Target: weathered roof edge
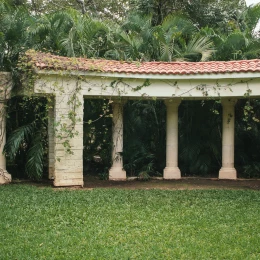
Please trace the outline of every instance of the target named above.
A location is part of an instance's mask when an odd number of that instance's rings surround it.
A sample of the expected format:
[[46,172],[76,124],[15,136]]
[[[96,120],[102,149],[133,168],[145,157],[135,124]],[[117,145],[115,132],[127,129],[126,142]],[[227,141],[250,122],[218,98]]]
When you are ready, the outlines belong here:
[[151,61],[153,62],[124,61],[120,61],[99,59],[73,58],[59,56],[50,54],[50,53],[37,52],[33,50],[26,51],[26,56],[31,66],[38,71],[46,70],[63,71],[93,72],[96,74],[126,74],[131,75],[135,74],[144,75],[158,75],[160,76],[165,75],[169,76],[170,75],[191,75],[225,74],[240,73],[244,74],[247,73],[260,73],[260,59],[247,60],[227,61],[194,62],[159,62]]

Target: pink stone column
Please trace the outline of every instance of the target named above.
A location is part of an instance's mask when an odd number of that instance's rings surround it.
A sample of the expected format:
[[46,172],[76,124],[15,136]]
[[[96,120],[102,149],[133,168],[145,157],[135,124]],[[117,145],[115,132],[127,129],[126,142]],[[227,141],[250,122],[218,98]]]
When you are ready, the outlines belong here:
[[167,111],[166,135],[166,168],[164,169],[163,178],[166,179],[179,179],[181,178],[181,174],[180,170],[178,166],[178,108],[181,101],[180,99],[172,99],[170,100],[166,100],[165,103]]
[[123,168],[123,158],[122,154],[123,150],[123,108],[124,102],[122,101],[115,101],[112,103],[113,113],[113,121],[112,138],[113,142],[112,155],[112,166],[109,171],[109,180],[126,180],[126,172]]
[[223,109],[223,117],[222,144],[222,167],[219,172],[219,179],[236,179],[237,177],[237,173],[235,168],[234,167],[234,144],[235,122],[235,105],[237,100],[235,99],[230,99],[226,98],[221,100],[222,105]]

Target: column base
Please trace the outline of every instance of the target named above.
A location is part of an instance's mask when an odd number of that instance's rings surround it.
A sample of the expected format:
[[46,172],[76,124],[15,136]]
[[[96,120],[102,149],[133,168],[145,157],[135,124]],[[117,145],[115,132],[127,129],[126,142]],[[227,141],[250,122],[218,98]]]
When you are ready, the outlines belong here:
[[124,170],[120,167],[112,167],[109,171],[109,180],[113,180],[118,181],[126,180],[126,171]]
[[49,167],[48,178],[50,180],[54,180],[55,179],[54,174],[54,167]]
[[222,167],[219,172],[219,179],[225,179],[236,180],[237,178],[237,172],[235,168],[224,168]]
[[83,187],[84,185],[84,181],[81,179],[55,179],[53,183],[54,186],[57,187],[63,187],[67,186],[65,187],[72,186],[78,186]]
[[177,167],[167,167],[164,169],[163,178],[166,179],[181,179],[181,173],[179,168]]
[[6,184],[11,182],[12,180],[11,174],[10,174],[5,170],[0,169],[0,185],[2,184]]

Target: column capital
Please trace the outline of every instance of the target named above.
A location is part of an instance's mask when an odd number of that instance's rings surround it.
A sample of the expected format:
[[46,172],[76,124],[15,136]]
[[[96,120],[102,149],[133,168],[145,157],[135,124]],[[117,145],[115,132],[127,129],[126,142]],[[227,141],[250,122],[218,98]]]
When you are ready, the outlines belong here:
[[168,106],[177,106],[178,108],[179,104],[180,106],[181,100],[180,98],[175,98],[173,99],[168,99],[164,100],[165,105]]
[[235,106],[235,105],[237,101],[237,99],[231,98],[224,98],[220,100],[222,101],[221,102],[222,106]]

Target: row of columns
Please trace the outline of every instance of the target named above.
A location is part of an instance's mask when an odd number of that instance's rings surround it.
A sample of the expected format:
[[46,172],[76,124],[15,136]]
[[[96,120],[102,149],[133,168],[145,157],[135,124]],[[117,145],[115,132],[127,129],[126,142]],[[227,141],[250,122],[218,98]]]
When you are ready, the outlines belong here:
[[[51,100],[49,107],[49,128],[48,132],[49,136],[49,178],[54,180],[54,186],[83,186],[83,122],[77,122],[75,126],[78,135],[71,139],[71,154],[66,154],[63,146],[60,140],[55,136],[54,129],[54,121],[59,120],[66,123],[66,113],[68,112],[67,103],[59,101],[59,104],[63,103],[64,105],[58,108],[54,105],[60,100],[56,96],[56,100]],[[164,179],[181,179],[181,173],[178,164],[178,110],[181,100],[179,99],[170,99],[165,101],[166,109],[167,107],[166,142],[166,166],[163,173]],[[237,100],[232,99],[222,99],[223,113],[222,149],[222,166],[219,172],[219,179],[237,179],[237,174],[234,165],[234,108]],[[121,100],[112,102],[113,114],[113,130],[112,166],[109,171],[109,180],[126,180],[126,172],[123,168],[123,107],[125,102]],[[77,114],[83,118],[83,99],[82,105],[77,108]],[[5,169],[5,159],[3,155],[0,159],[0,166]],[[62,101],[66,100],[66,97],[62,97]]]
[[[71,153],[66,153],[64,149],[64,144],[62,138],[66,138],[66,130],[61,139],[56,135],[54,129],[59,127],[70,128],[70,120],[68,120],[68,115],[71,103],[69,98],[69,94],[56,95],[56,98],[51,98],[49,105],[49,125],[48,129],[49,141],[49,178],[54,180],[54,186],[83,186],[83,124],[82,120],[76,120],[74,127],[75,133],[71,140]],[[234,167],[234,123],[235,113],[234,108],[237,100],[230,98],[223,98],[221,101],[223,109],[222,151],[222,166],[219,172],[219,179],[237,179],[237,173]],[[170,99],[165,101],[167,112],[166,141],[166,166],[163,173],[164,179],[177,179],[181,178],[181,173],[178,164],[178,108],[182,99]],[[126,173],[123,167],[123,111],[124,101],[120,100],[112,102],[113,110],[113,138],[112,161],[112,166],[109,172],[109,180],[126,180]],[[5,101],[10,95],[10,88],[4,88],[1,93],[0,102],[0,184],[10,182],[12,176],[6,172],[6,159],[3,153],[6,137],[6,130]],[[82,94],[78,93],[78,101],[75,112],[79,119],[83,119],[83,105],[84,103]],[[6,74],[1,73],[0,76],[0,88],[10,85],[10,77]],[[54,122],[60,122],[59,126],[55,125]]]
[[[54,128],[54,121],[62,117],[61,122],[66,121],[66,115],[67,109],[66,102],[63,108],[55,108],[55,103],[53,99],[49,105],[49,178],[54,180],[54,186],[60,186],[83,185],[83,122],[78,122],[75,126],[79,136],[72,138],[72,154],[66,154],[60,140],[55,137]],[[163,173],[164,179],[181,179],[181,173],[178,164],[178,108],[181,102],[180,99],[165,100],[167,111],[166,140],[166,166]],[[234,108],[237,100],[232,99],[222,99],[223,113],[222,148],[222,166],[219,172],[219,179],[237,179],[237,174],[234,165]],[[114,101],[112,105],[113,107],[113,138],[112,161],[112,166],[109,172],[109,180],[126,180],[126,172],[123,168],[123,111],[124,101]],[[6,136],[5,129],[5,116],[1,114],[1,129],[4,131],[1,133],[0,160],[0,170],[2,169],[3,173],[0,172],[0,181],[7,182],[11,177],[6,171],[6,165],[5,156],[2,154]],[[78,115],[83,116],[83,104],[77,109]],[[0,112],[4,110],[4,104],[0,102]]]
[[[77,122],[76,128],[79,135],[72,140],[72,154],[66,154],[60,140],[55,137],[54,128],[54,120],[60,118],[64,118],[60,121],[66,121],[66,117],[61,117],[67,113],[66,102],[63,108],[56,109],[54,100],[52,100],[49,105],[49,178],[54,180],[54,186],[60,186],[83,185],[83,134],[83,126],[82,122]],[[165,100],[167,111],[166,140],[166,166],[163,173],[164,179],[181,179],[181,173],[178,164],[178,108],[181,102],[180,99]],[[237,179],[237,174],[234,165],[234,108],[236,103],[236,99],[222,99],[223,113],[222,148],[222,166],[219,172],[219,179]],[[123,111],[124,101],[114,101],[112,105],[113,107],[113,138],[112,161],[112,166],[109,172],[109,180],[126,180],[126,172],[123,168]],[[11,177],[6,171],[6,163],[5,156],[2,154],[6,136],[5,129],[5,117],[2,113],[1,118],[1,128],[3,132],[1,134],[0,159],[0,170],[2,169],[3,173],[0,172],[0,182],[7,182]],[[83,104],[76,111],[83,116]],[[0,103],[0,112],[3,113],[4,109],[4,103]]]
[[[181,102],[181,99],[172,99],[170,100],[166,100],[165,103],[167,110],[166,140],[166,166],[163,173],[163,179],[181,179],[181,173],[178,164],[178,108]],[[236,99],[222,99],[223,114],[222,139],[222,166],[219,172],[219,179],[237,179],[237,174],[236,170],[234,167],[234,120]],[[126,179],[126,173],[123,168],[123,160],[122,156],[123,148],[123,102],[113,102],[113,144],[112,155],[113,163],[109,173],[109,180],[121,180]]]

